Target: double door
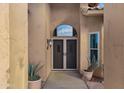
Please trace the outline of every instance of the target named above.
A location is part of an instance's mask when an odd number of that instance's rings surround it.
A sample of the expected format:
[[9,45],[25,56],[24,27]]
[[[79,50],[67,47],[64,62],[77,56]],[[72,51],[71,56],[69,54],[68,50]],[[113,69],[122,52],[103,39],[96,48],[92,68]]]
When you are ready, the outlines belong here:
[[75,39],[54,39],[53,42],[53,69],[58,70],[58,69],[62,70],[66,70],[77,69],[77,40]]

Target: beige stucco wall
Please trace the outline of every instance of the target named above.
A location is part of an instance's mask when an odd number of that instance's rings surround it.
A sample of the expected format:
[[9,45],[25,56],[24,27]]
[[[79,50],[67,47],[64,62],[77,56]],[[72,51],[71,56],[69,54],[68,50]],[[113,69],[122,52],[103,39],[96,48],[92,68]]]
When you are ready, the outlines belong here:
[[[82,69],[87,69],[88,65],[87,59],[89,54],[88,55],[89,49],[89,41],[88,34],[91,32],[99,32],[100,34],[100,63],[103,63],[102,52],[103,52],[102,49],[103,42],[102,40],[104,32],[103,34],[103,30],[104,31],[102,28],[103,24],[103,16],[84,16],[81,12],[80,15],[80,71],[84,70]],[[81,7],[85,4],[80,4],[80,8]]]
[[[0,75],[0,88],[27,88],[27,68],[28,58],[27,54],[28,46],[27,48],[28,42],[27,43],[28,36],[28,32],[27,34],[28,29],[27,19],[27,4],[0,4],[0,11],[1,9],[0,16]],[[4,12],[3,10],[4,8]]]
[[28,18],[29,16],[28,20],[29,24],[28,29],[29,27],[29,44],[28,42],[29,46],[29,63],[34,63],[36,64],[40,62],[41,65],[45,65],[44,66],[41,70],[40,75],[42,78],[44,82],[48,76],[51,69],[50,68],[51,57],[50,56],[50,47],[47,51],[47,39],[51,38],[50,37],[50,28],[49,30],[50,24],[50,13],[49,4],[29,4],[29,13]]
[[74,4],[68,3],[70,4],[65,3],[63,4],[50,4],[51,12],[51,27],[50,25],[51,29],[51,37],[53,34],[53,32],[56,27],[61,24],[70,24],[71,25],[76,29],[77,33],[80,31],[80,23],[79,19],[80,21],[79,10],[80,12],[79,8],[80,8],[79,4]]
[[[0,4],[0,12],[1,10],[0,15],[0,88],[7,88],[8,86],[7,82],[9,77],[8,68],[9,70],[9,54],[10,56],[9,51],[9,4]],[[4,12],[3,10],[4,8]]]
[[82,71],[82,70],[87,68],[88,63],[87,63],[88,49],[88,32],[86,26],[86,17],[81,14],[80,15],[80,71]]
[[10,30],[9,28],[10,36],[10,81],[9,79],[10,87],[8,88],[27,88],[28,74],[27,75],[28,71],[27,73],[28,67],[28,21],[27,17],[28,19],[27,10],[27,4],[10,4],[9,9],[9,26]]
[[104,22],[105,28],[105,32],[104,51],[105,49],[104,53],[105,69],[105,88],[124,88],[124,4],[105,4],[105,18]]

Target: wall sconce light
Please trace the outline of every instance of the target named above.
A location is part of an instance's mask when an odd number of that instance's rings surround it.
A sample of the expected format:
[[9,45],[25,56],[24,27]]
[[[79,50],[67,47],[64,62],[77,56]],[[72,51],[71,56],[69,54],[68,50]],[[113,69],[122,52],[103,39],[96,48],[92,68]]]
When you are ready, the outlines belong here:
[[47,49],[52,46],[52,40],[51,39],[47,39]]

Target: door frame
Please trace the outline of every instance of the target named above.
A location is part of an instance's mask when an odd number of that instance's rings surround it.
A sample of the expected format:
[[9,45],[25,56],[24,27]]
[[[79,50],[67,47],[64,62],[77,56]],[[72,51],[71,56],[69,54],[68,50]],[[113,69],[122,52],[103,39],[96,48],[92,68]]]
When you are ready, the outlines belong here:
[[63,52],[67,51],[66,50],[66,41],[69,40],[76,40],[77,44],[76,47],[77,45],[76,49],[77,47],[76,51],[77,49],[76,53],[77,51],[77,61],[76,65],[77,65],[76,69],[67,69],[66,66],[66,56],[62,56],[65,57],[63,59],[64,63],[63,61],[64,66],[63,64],[64,68],[62,69],[54,69],[53,66],[53,42],[52,44],[52,48],[51,46],[52,50],[51,48],[52,52],[51,54],[52,54],[51,58],[52,56],[51,69],[52,70],[78,70],[78,41],[76,37],[54,37],[53,36],[52,41],[57,40],[63,40]]

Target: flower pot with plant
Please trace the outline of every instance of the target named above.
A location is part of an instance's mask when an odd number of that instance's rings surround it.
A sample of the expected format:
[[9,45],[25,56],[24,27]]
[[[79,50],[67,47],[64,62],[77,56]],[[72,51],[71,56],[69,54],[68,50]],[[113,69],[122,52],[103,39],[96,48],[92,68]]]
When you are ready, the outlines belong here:
[[29,64],[28,71],[28,88],[31,89],[40,89],[41,88],[41,84],[42,80],[38,73],[43,66],[44,65],[40,66],[40,64]]
[[95,57],[94,55],[92,59],[91,62],[89,58],[87,58],[89,66],[88,65],[88,69],[84,70],[83,69],[82,75],[83,73],[83,78],[87,80],[91,80],[93,75],[93,72],[97,69],[98,65],[98,63]]

